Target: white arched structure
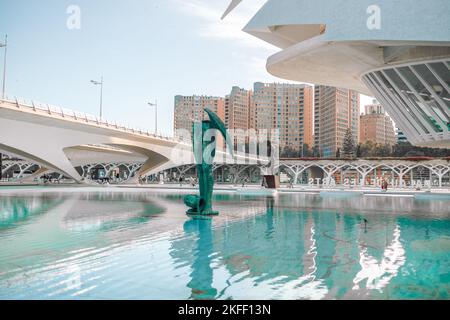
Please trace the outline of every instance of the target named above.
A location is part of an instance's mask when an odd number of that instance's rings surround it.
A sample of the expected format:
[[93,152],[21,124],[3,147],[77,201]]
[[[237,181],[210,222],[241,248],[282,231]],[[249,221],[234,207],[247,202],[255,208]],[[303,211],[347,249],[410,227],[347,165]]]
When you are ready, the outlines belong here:
[[325,178],[330,179],[339,174],[342,180],[342,175],[345,171],[352,170],[358,175],[358,179],[361,183],[361,186],[365,186],[369,175],[375,175],[375,171],[379,169],[385,169],[398,179],[399,187],[404,187],[404,179],[408,174],[410,181],[413,170],[420,168],[428,169],[429,175],[428,180],[432,180],[434,176],[438,187],[443,187],[443,176],[450,174],[450,163],[449,159],[419,159],[415,160],[398,158],[381,158],[370,160],[366,159],[352,160],[339,159],[305,160],[280,160],[279,171],[283,171],[293,178],[294,183],[297,183],[298,177],[309,169],[314,168],[319,168],[323,173]]
[[[307,174],[308,178],[333,179],[339,178],[336,184],[342,184],[343,180],[347,173],[354,177],[356,176],[361,187],[372,185],[369,178],[378,176],[384,173],[389,174],[390,178],[398,181],[397,187],[404,188],[408,180],[411,187],[411,181],[418,178],[430,181],[434,187],[450,187],[450,159],[419,159],[413,160],[406,158],[380,158],[378,159],[360,159],[356,160],[336,159],[316,159],[312,160],[304,159],[281,159],[274,169],[275,174],[285,173],[290,177],[293,184],[298,184],[300,176]],[[213,171],[222,175],[222,180],[228,180],[225,178],[232,176],[231,183],[243,182],[245,178],[267,175],[267,166],[252,164],[214,164]],[[115,162],[90,162],[76,167],[81,171],[80,175],[84,180],[89,181],[92,169],[102,167],[105,171],[107,177],[113,169],[120,167],[127,168],[127,179],[120,182],[132,183],[137,173],[141,168],[145,161]],[[3,161],[1,172],[5,173],[13,167],[19,168],[22,172],[15,180],[22,180],[21,175],[30,168],[35,167],[36,171],[31,175],[26,177],[26,181],[31,181],[47,172],[52,172],[47,169],[28,161],[7,159]],[[170,162],[145,176],[156,175],[165,172],[174,174],[176,179],[187,176],[188,172],[195,175],[196,164],[187,164],[176,167]],[[419,174],[423,170],[426,174]]]
[[[346,174],[351,174],[357,181],[359,186],[363,187],[373,185],[372,181],[375,177],[384,178],[382,174],[388,174],[392,186],[403,188],[408,186],[412,187],[411,183],[416,177],[430,182],[430,185],[441,188],[450,186],[450,159],[438,159],[426,158],[422,159],[394,158],[375,158],[373,159],[357,159],[353,160],[347,159],[296,159],[281,159],[273,169],[275,174],[285,173],[290,177],[293,184],[299,184],[299,179],[303,174],[307,173],[309,179],[314,178],[334,180],[337,185],[342,184]],[[267,167],[262,165],[228,164],[214,165],[214,171],[218,170],[222,170],[232,177],[230,182],[235,184],[242,181],[250,175],[256,175],[256,170],[258,170],[260,176],[268,174]],[[184,165],[184,166],[169,168],[172,173],[175,172],[177,178],[185,176],[186,173],[195,167],[195,165]],[[417,173],[418,169],[422,169],[427,173],[414,177]],[[442,184],[445,176],[446,185]]]
[[34,168],[38,169],[35,171],[42,171],[40,166],[39,165],[32,162],[27,161],[23,160],[17,160],[10,159],[6,160],[3,160],[1,169],[3,174],[3,176],[8,176],[11,172],[12,171],[18,172],[17,176],[15,178],[16,180],[20,180],[24,178],[24,174],[28,171],[33,168]]

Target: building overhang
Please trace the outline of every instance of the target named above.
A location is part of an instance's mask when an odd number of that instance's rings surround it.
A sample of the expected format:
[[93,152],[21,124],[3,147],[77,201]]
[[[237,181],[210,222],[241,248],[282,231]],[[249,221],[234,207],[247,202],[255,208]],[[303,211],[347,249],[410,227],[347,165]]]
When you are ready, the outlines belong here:
[[[368,71],[404,61],[450,56],[450,20],[441,12],[450,12],[450,2],[446,0],[415,1],[405,0],[394,1],[388,0],[379,0],[376,6],[369,0],[353,0],[341,1],[317,0],[313,1],[299,0],[268,0],[245,27],[244,31],[266,42],[278,47],[283,50],[268,59],[267,70],[274,76],[296,81],[342,87],[356,90],[364,94],[371,94],[361,79],[361,75]],[[379,10],[380,27],[372,29],[367,26],[372,14],[373,6]],[[231,10],[241,1],[233,1]],[[407,7],[409,10],[398,11]]]
[[267,62],[267,71],[275,76],[290,80],[351,89],[367,95],[372,95],[370,91],[361,80],[361,76],[371,70],[401,63],[418,61],[428,59],[445,57],[450,55],[450,43],[411,42],[395,41],[327,41],[324,35],[320,35],[292,46],[270,57]]
[[[294,81],[351,89],[366,95],[375,96],[386,106],[388,112],[413,144],[437,147],[449,147],[450,127],[448,72],[450,68],[450,20],[446,13],[450,12],[450,0],[396,0],[379,0],[375,3],[370,0],[350,0],[340,1],[318,0],[268,0],[245,27],[244,31],[266,42],[278,47],[282,50],[268,58],[267,65],[268,72],[277,77]],[[238,1],[234,1],[230,9],[234,8]]]

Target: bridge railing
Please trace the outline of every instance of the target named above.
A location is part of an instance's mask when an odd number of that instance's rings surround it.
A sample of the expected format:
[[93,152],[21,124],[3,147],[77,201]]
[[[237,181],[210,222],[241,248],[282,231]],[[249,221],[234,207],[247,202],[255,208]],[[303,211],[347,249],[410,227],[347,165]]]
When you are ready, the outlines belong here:
[[180,142],[180,139],[172,136],[159,133],[159,134],[150,133],[148,130],[144,129],[131,127],[131,126],[118,123],[116,121],[112,121],[89,114],[44,103],[40,103],[33,100],[27,100],[22,98],[5,96],[1,101],[14,104],[19,108],[23,108],[37,113],[42,113],[63,118],[68,118],[75,121],[97,125],[106,127],[131,133],[143,135],[160,139]]

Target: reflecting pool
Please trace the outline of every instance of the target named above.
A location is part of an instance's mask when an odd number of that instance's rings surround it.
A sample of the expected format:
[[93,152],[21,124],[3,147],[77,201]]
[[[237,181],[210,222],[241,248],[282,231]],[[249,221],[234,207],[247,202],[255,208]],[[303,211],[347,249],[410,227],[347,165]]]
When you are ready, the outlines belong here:
[[319,194],[279,194],[275,196],[242,196],[232,193],[214,195],[215,206],[222,214],[211,219],[194,220],[186,216],[183,195],[177,191],[156,193],[152,190],[109,188],[54,188],[50,189],[0,189],[0,299],[450,299],[450,198],[430,198],[365,196],[349,197],[329,193]]

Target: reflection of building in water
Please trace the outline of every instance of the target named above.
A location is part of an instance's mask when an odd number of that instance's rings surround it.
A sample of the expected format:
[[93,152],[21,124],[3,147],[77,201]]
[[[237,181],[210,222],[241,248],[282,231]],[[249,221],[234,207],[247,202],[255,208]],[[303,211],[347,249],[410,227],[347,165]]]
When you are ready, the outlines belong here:
[[[213,256],[221,256],[220,260],[214,261],[215,269],[222,268],[221,272],[227,274],[226,283],[237,281],[233,277],[237,275],[245,274],[241,280],[253,281],[259,288],[269,286],[273,279],[281,275],[286,278],[280,279],[280,283],[284,284],[302,277],[303,271],[303,262],[302,258],[305,251],[303,237],[307,214],[294,215],[294,223],[299,229],[288,228],[282,216],[276,209],[273,199],[267,199],[267,215],[257,215],[251,218],[229,223],[226,228],[211,229],[211,223],[207,220],[194,220],[185,224],[185,231],[188,237],[178,239],[173,242],[171,254],[175,260],[176,264],[191,265],[193,269],[188,287],[192,290],[193,298],[215,298],[216,291],[212,286],[212,272]],[[224,284],[220,294],[220,298],[236,297],[245,293],[242,292],[232,292],[233,289],[230,284]],[[247,292],[249,298],[253,292]],[[286,259],[291,262],[286,264]]]
[[[217,247],[215,251],[219,251],[223,259],[222,263],[232,278],[240,278],[256,290],[273,294],[270,289],[279,288],[276,296],[267,298],[311,298],[324,293],[313,290],[321,287],[320,280],[316,281],[311,273],[314,269],[314,240],[308,242],[304,240],[307,236],[311,236],[311,221],[308,214],[299,214],[293,213],[289,222],[284,218],[285,213],[271,211],[269,202],[269,210],[267,216],[257,216],[255,219],[229,225],[227,232],[216,233],[215,238]],[[250,297],[258,297],[259,292],[253,291],[248,293]],[[240,293],[230,289],[226,294],[231,295]],[[304,272],[306,268],[311,268],[306,277]]]
[[385,288],[398,273],[400,268],[404,265],[406,260],[405,251],[400,241],[400,237],[401,233],[400,228],[398,224],[394,231],[394,237],[391,243],[385,247],[382,258],[378,259],[368,253],[368,248],[361,245],[359,264],[360,262],[361,270],[356,275],[353,281],[354,285],[353,290],[357,290],[360,289],[362,281],[366,280],[365,289],[376,289],[381,292],[383,288]]
[[322,234],[328,240],[326,241],[334,240],[335,242],[334,254],[330,257],[332,269],[331,268],[327,270],[328,273],[332,272],[331,276],[332,282],[327,283],[328,287],[332,288],[324,298],[329,299],[348,294],[349,289],[348,285],[349,281],[349,275],[356,274],[358,267],[353,258],[358,254],[357,240],[357,235],[360,229],[360,225],[358,220],[351,216],[330,213],[329,216],[335,219],[335,232],[322,230]]
[[2,195],[0,199],[0,228],[7,227],[12,227],[18,223],[26,221],[26,220],[37,216],[61,204],[64,200],[60,197],[53,197],[48,195],[44,195],[41,197],[35,197],[31,196],[27,197],[5,196]]
[[[50,193],[44,193],[37,196],[17,196],[13,195],[9,196],[2,196],[0,202],[0,227],[11,227],[42,214],[50,212],[57,207],[62,216],[62,226],[70,230],[75,231],[98,229],[110,230],[117,226],[127,223],[134,223],[139,224],[140,218],[146,218],[162,213],[166,210],[150,199],[145,195],[139,194],[134,194],[110,193],[107,192],[103,193],[76,193],[72,194]],[[143,223],[147,219],[142,219]]]
[[279,194],[279,205],[285,208],[305,208],[315,210],[335,211],[340,213],[353,212],[371,212],[379,214],[383,213],[391,215],[393,213],[398,214],[421,213],[425,212],[429,215],[438,215],[444,213],[448,213],[448,198],[442,197],[421,200],[416,199],[412,196],[405,196],[397,195],[393,196],[361,195],[356,193],[338,192],[324,192],[316,195],[304,194],[298,194],[295,196],[284,194]]
[[[408,254],[405,258],[406,262],[399,273],[399,275],[407,275],[414,279],[420,279],[421,281],[412,281],[406,285],[399,276],[392,279],[390,284],[397,289],[397,295],[405,297],[416,298],[425,296],[435,299],[449,299],[449,288],[448,281],[442,281],[448,274],[448,266],[450,247],[449,231],[450,229],[450,214],[448,211],[447,216],[434,219],[409,219],[405,217],[401,217],[397,219],[398,223],[401,228],[401,236],[399,240],[404,249]],[[415,263],[411,263],[412,258],[414,258]]]
[[[226,228],[211,229],[211,222],[199,220],[185,225],[185,231],[188,237],[178,238],[173,242],[171,254],[177,265],[192,265],[191,281],[187,284],[192,293],[192,298],[229,298],[238,299],[242,297],[254,299],[261,297],[268,299],[322,299],[368,297],[374,298],[387,294],[384,289],[396,281],[403,283],[405,278],[396,279],[400,274],[400,269],[406,267],[406,255],[408,243],[414,241],[414,235],[419,231],[413,226],[405,229],[405,223],[401,218],[384,215],[364,215],[338,213],[336,209],[330,210],[297,212],[302,200],[293,201],[295,197],[290,197],[292,212],[281,195],[277,200],[270,198],[266,200],[267,214],[228,223]],[[334,199],[334,208],[344,205],[340,200]],[[417,243],[416,248],[423,244]],[[374,205],[380,205],[377,200]],[[443,274],[441,269],[437,274]],[[390,294],[395,295],[391,289]]]
[[63,222],[64,227],[73,231],[99,230],[101,229],[105,231],[112,230],[128,225],[146,223],[151,216],[163,213],[165,209],[152,201],[146,196],[142,194],[103,193],[102,193],[88,193],[77,195],[71,199],[72,205],[67,210]]

